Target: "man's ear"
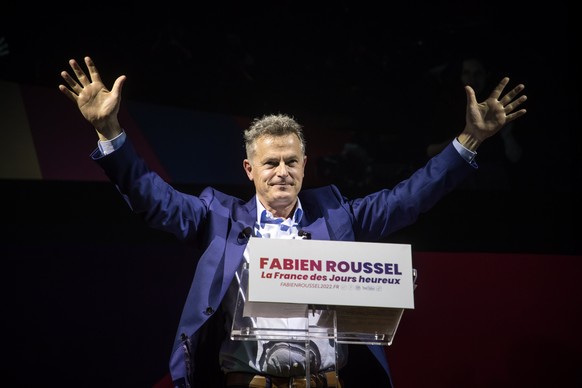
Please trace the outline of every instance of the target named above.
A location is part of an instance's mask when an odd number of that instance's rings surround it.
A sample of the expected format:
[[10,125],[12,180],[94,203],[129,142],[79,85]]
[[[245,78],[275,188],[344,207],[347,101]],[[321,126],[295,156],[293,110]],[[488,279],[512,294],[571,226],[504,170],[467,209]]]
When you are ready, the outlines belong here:
[[243,162],[243,167],[250,181],[254,180],[253,179],[252,174],[252,166],[251,162],[247,159],[244,159]]
[[302,172],[302,178],[306,177],[305,176],[305,169],[307,161],[307,156],[305,155],[303,155]]

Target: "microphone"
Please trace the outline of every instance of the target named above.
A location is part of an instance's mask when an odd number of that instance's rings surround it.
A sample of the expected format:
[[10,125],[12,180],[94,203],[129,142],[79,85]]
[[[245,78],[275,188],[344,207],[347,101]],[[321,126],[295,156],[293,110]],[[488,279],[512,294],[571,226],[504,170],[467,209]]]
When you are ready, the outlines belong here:
[[248,226],[247,225],[239,234],[238,239],[237,239],[240,244],[247,242],[252,235],[252,228]]
[[303,230],[299,230],[298,232],[298,236],[302,238],[310,240],[311,238],[311,232],[310,232]]

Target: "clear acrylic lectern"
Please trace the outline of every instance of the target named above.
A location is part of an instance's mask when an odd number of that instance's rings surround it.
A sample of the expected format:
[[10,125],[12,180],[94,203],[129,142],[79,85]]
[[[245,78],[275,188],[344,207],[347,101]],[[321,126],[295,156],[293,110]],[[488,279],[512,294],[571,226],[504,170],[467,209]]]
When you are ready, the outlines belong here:
[[[336,366],[338,357],[337,344],[391,345],[404,310],[403,308],[396,308],[326,305],[318,305],[287,303],[255,302],[248,301],[248,264],[245,265],[240,275],[240,287],[232,325],[231,336],[232,340],[259,341],[278,340],[283,341],[304,342],[306,351],[306,381],[309,388],[311,379],[310,345],[310,341],[316,339],[331,339],[336,349]],[[416,278],[416,270],[413,277]],[[336,369],[336,377],[339,377]]]

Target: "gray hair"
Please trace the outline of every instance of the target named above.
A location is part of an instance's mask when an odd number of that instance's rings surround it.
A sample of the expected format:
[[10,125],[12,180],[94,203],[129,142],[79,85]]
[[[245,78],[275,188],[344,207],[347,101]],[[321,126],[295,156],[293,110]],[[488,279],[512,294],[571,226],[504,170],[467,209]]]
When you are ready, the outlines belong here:
[[263,136],[272,136],[277,137],[292,134],[296,135],[299,139],[301,144],[301,149],[304,155],[307,147],[303,132],[302,126],[293,118],[284,114],[271,114],[269,115],[265,115],[260,118],[255,118],[251,123],[250,127],[244,131],[244,139],[247,158],[250,158],[254,150],[255,143],[257,139]]

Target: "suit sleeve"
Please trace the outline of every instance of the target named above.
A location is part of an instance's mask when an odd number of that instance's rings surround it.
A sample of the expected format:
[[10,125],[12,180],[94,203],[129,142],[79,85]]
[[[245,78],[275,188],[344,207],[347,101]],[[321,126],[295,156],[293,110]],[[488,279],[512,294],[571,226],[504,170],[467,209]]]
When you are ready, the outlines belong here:
[[477,169],[476,164],[470,164],[460,156],[451,143],[439,154],[434,157],[423,167],[414,172],[409,178],[399,183],[392,189],[385,189],[362,198],[353,200],[350,204],[355,220],[354,228],[357,240],[373,241],[383,239],[390,234],[415,222],[421,214],[427,212],[442,198],[457,187],[471,174]]
[[132,211],[142,216],[149,226],[174,234],[179,240],[188,240],[194,238],[200,226],[205,220],[209,204],[213,199],[211,190],[205,190],[200,197],[179,192],[166,182],[155,172],[149,169],[145,162],[137,153],[132,143],[128,139],[117,151],[102,157],[97,150],[92,154],[92,158],[101,166],[107,176],[115,185]]

